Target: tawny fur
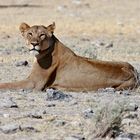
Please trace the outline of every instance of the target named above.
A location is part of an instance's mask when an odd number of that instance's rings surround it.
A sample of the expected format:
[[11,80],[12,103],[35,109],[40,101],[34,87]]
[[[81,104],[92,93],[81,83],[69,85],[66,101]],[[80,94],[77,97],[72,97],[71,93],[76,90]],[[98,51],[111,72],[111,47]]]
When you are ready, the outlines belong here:
[[128,89],[132,89],[137,87],[138,83],[137,82],[137,78],[138,76],[136,71],[133,66],[128,63],[124,62],[113,62],[101,61],[83,57],[77,55],[71,50],[61,43],[53,34],[55,27],[54,23],[47,27],[43,26],[33,26],[31,27],[25,23],[20,24],[20,30],[23,36],[28,43],[27,43],[30,47],[34,47],[38,46],[40,50],[38,55],[36,55],[36,60],[33,65],[32,71],[28,78],[22,81],[10,83],[0,83],[0,89],[29,89],[42,90],[46,88],[54,88],[62,90],[77,91],[84,91],[97,90],[100,88],[112,87],[118,90]]

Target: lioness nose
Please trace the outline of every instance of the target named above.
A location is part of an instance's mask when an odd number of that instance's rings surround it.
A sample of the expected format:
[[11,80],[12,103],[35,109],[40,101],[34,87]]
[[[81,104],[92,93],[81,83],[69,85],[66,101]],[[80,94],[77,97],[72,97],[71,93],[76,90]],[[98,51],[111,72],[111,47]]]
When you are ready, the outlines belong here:
[[39,43],[35,42],[30,43],[34,46],[35,46],[39,45]]

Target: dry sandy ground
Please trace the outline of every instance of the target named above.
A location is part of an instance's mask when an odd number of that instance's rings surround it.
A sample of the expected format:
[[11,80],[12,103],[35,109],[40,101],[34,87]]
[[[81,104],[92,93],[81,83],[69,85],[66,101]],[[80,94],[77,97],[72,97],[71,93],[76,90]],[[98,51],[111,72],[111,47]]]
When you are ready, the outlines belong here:
[[[48,25],[54,21],[56,22],[56,28],[55,35],[65,44],[73,50],[79,55],[91,57],[95,59],[98,59],[114,61],[128,61],[140,72],[140,13],[140,0],[80,0],[53,0],[49,1],[45,0],[36,1],[30,0],[7,0],[0,2],[0,82],[19,80],[27,77],[32,65],[32,56],[30,56],[23,39],[19,32],[18,27],[22,21],[29,23],[30,25],[39,24]],[[109,130],[105,139],[112,139],[109,137],[114,135],[115,139],[123,140],[140,139],[140,87],[138,89],[132,92],[128,91],[120,92],[114,92],[113,89],[101,90],[98,92],[82,92],[78,93],[64,92],[67,96],[60,93],[49,98],[48,93],[53,95],[53,91],[33,93],[32,91],[0,91],[0,139],[5,140],[7,139],[12,140],[60,140],[91,140],[102,139],[98,137],[94,137],[102,132]],[[18,63],[25,60],[29,62],[29,66],[17,66]],[[118,120],[116,125],[114,122]]]

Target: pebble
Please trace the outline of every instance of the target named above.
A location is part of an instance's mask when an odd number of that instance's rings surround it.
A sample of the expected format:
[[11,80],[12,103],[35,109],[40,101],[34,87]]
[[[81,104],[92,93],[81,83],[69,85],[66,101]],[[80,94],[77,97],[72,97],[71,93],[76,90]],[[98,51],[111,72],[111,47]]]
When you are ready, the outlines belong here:
[[80,5],[82,1],[80,0],[73,0],[72,3],[79,5]]
[[90,41],[90,39],[86,38],[82,38],[79,40],[84,41]]
[[42,119],[42,114],[39,112],[32,112],[27,115],[27,116],[31,118]]
[[21,131],[32,132],[40,132],[32,126],[30,125],[21,125],[20,128]]
[[94,112],[93,111],[90,107],[89,109],[88,109],[83,112],[84,116],[84,118],[89,118],[93,117]]
[[124,91],[118,90],[120,91],[115,91],[115,94],[121,94],[125,96],[127,96],[131,95],[129,90],[122,90]]
[[10,117],[10,114],[3,114],[3,117],[6,118]]
[[132,119],[126,118],[122,120],[121,124],[126,126],[127,124],[128,128],[130,126],[132,121],[130,120]]
[[63,120],[55,120],[54,122],[55,126],[59,127],[57,126],[63,126],[67,123]]
[[113,46],[113,42],[107,43],[107,44],[102,41],[97,41],[99,40],[91,42],[91,44],[96,46],[99,47],[104,46],[106,48],[112,48]]
[[138,107],[138,105],[134,103],[130,103],[129,105],[126,105],[124,109],[126,110],[124,111],[137,111]]
[[47,89],[46,92],[47,92],[47,96],[46,100],[53,101],[54,100],[58,100],[63,101],[61,100],[69,101],[71,101],[69,100],[73,97],[70,95],[64,94],[64,93],[58,90],[51,89]]
[[30,125],[21,125],[21,126],[18,124],[7,124],[5,125],[4,125],[0,127],[0,131],[6,134],[10,134],[15,133],[18,131],[34,132],[40,132],[32,126]]
[[112,48],[113,47],[113,43],[112,42],[110,43],[105,45],[105,48]]
[[0,99],[0,107],[13,108],[18,108],[18,106],[15,101],[14,102],[12,98],[6,98],[8,99],[4,98],[4,99]]
[[129,96],[130,95],[130,91],[129,90],[126,90],[122,91],[122,94],[126,96]]
[[6,35],[2,38],[5,39],[11,38],[11,36],[10,35]]
[[55,116],[49,115],[51,116],[47,116],[46,119],[47,122],[51,122],[55,121],[55,120],[57,116]]
[[132,133],[126,133],[128,134],[123,133],[119,135],[115,140],[132,140],[136,139],[136,140],[140,139],[140,136]]
[[63,11],[67,9],[67,6],[65,5],[60,5],[57,7],[57,11]]
[[48,104],[47,107],[55,107],[57,105],[53,104]]
[[28,62],[26,61],[19,61],[18,63],[17,61],[15,65],[18,67],[21,66],[27,66],[28,64]]
[[68,136],[70,137],[65,137],[64,140],[85,140],[85,138],[84,137],[76,136]]
[[107,93],[113,93],[114,94],[115,93],[115,89],[113,88],[101,88],[97,90],[99,91],[97,92],[102,93],[100,92]]
[[125,118],[134,119],[138,118],[138,114],[137,114],[133,112],[134,113],[131,112],[130,114],[125,117]]
[[5,124],[7,125],[0,126],[0,131],[6,134],[15,133],[18,129],[19,131],[20,126],[17,124]]

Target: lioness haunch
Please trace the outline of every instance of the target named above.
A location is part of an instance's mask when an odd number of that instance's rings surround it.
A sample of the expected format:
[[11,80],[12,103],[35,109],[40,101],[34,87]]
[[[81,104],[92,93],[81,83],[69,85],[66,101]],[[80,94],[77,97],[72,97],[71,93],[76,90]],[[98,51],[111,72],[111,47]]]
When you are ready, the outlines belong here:
[[41,25],[41,26],[36,25],[31,27],[25,23],[22,23],[19,28],[29,47],[29,51],[35,53],[36,60],[33,65],[31,73],[25,80],[17,82],[9,83],[0,83],[0,89],[27,89],[42,90],[46,88],[54,88],[62,90],[78,91],[93,90],[97,90],[100,88],[112,87],[118,90],[128,89],[132,89],[138,86],[138,75],[135,69],[129,63],[121,62],[111,62],[101,61],[83,57],[77,55],[71,50],[61,43],[53,34],[55,27],[55,22],[47,27]]

